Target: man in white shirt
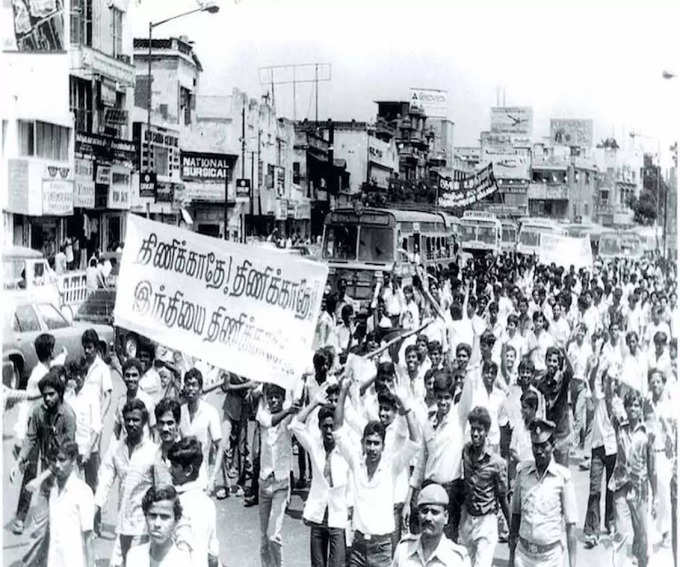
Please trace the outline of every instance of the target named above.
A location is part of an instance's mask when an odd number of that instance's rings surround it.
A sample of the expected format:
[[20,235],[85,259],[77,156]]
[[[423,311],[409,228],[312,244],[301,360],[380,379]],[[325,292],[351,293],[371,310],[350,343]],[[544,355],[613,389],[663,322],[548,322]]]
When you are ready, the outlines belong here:
[[623,358],[622,367],[620,377],[621,383],[628,387],[636,390],[646,397],[648,389],[648,360],[644,352],[640,348],[638,334],[634,331],[630,331],[626,333],[625,339],[627,347],[627,351]]
[[126,403],[134,399],[138,399],[142,401],[146,407],[149,415],[146,432],[151,437],[155,427],[155,421],[154,404],[152,400],[139,386],[142,369],[142,364],[137,358],[130,358],[125,361],[122,366],[122,375],[126,388],[126,392],[122,394],[117,403],[114,417],[113,432],[116,439],[120,438],[123,431],[123,417],[122,410]]
[[179,495],[179,499],[182,506],[182,516],[177,525],[175,532],[177,546],[186,545],[191,555],[191,565],[203,567],[217,567],[219,563],[219,544],[216,525],[217,521],[215,504],[205,492],[203,488],[197,480],[203,459],[201,443],[192,435],[174,443],[168,452],[168,456],[171,466],[172,481]]
[[528,346],[531,359],[537,372],[541,372],[546,370],[545,356],[548,348],[554,346],[555,342],[552,336],[545,330],[546,320],[542,312],[535,312],[532,317],[533,320],[534,332],[529,335]]
[[587,339],[588,327],[584,322],[578,324],[575,334],[567,344],[567,358],[572,367],[573,377],[570,387],[571,388],[572,408],[574,419],[574,443],[582,447],[585,441],[586,429],[586,400],[588,389],[588,377],[590,360],[593,354],[592,347]]
[[399,413],[406,416],[409,433],[409,438],[397,452],[389,454],[384,453],[385,428],[380,422],[372,421],[367,424],[362,435],[362,455],[358,453],[348,426],[344,424],[344,411],[350,384],[348,379],[342,383],[340,396],[335,411],[335,437],[338,448],[347,462],[352,473],[351,477],[354,500],[353,522],[354,534],[349,564],[356,567],[388,567],[392,559],[392,535],[395,529],[393,503],[395,488],[395,479],[408,465],[418,448],[417,424],[405,393],[399,394],[393,391],[399,402]]
[[282,543],[281,532],[286,507],[288,502],[290,487],[289,473],[292,467],[292,442],[291,433],[288,428],[293,415],[299,411],[300,407],[298,401],[287,407],[284,406],[286,391],[278,385],[267,383],[264,386],[265,403],[261,403],[257,413],[256,419],[261,428],[260,470],[259,479],[259,510],[261,543],[260,550],[262,567],[280,567],[282,562]]
[[556,301],[552,309],[553,319],[550,325],[549,331],[554,339],[556,345],[562,349],[566,348],[566,345],[571,333],[571,329],[568,322],[563,316],[563,306],[560,301]]
[[[109,368],[101,358],[98,351],[99,341],[98,335],[94,329],[87,329],[83,334],[81,339],[87,371],[84,382],[83,389],[87,394],[92,396],[95,402],[99,404],[99,414],[103,424],[111,404],[112,383]],[[89,460],[84,468],[85,480],[96,494],[98,472],[100,464],[100,454],[101,434],[94,446]]]
[[[182,436],[195,436],[201,444],[203,452],[203,460],[198,480],[212,492],[214,486],[216,474],[221,470],[223,453],[217,450],[222,438],[222,431],[221,422],[218,410],[208,402],[202,399],[203,385],[203,375],[197,368],[192,368],[184,375],[184,396],[186,403],[181,408],[180,429]],[[215,465],[211,474],[209,474],[209,458],[211,451],[217,454]]]
[[[291,421],[289,428],[309,455],[312,469],[312,478],[310,491],[304,506],[303,517],[306,524],[310,526],[310,560],[312,567],[345,567],[345,530],[347,526],[348,512],[349,465],[337,448],[333,432],[334,426],[334,408],[324,405],[326,401],[325,389],[323,387],[311,402]],[[312,433],[306,423],[316,408],[319,408],[317,418],[320,435]]]
[[54,467],[55,483],[50,490],[49,501],[49,547],[46,563],[48,567],[91,567],[95,565],[95,558],[92,539],[94,512],[94,499],[90,487],[76,475],[78,451],[78,444],[72,441],[67,441],[58,448]]

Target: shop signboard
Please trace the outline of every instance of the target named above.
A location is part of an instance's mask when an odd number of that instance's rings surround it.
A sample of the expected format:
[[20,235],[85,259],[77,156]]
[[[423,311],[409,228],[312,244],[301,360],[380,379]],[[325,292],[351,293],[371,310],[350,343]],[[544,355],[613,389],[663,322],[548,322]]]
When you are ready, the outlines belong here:
[[236,197],[249,197],[250,195],[251,180],[246,178],[237,178],[236,181]]
[[8,193],[7,210],[13,212],[21,214],[29,214],[29,167],[28,160],[22,159],[7,159],[8,169]]
[[229,174],[230,164],[233,160],[232,156],[224,154],[189,151],[181,151],[180,156],[181,178],[185,181],[189,180],[198,181],[223,183],[227,179]]
[[311,219],[311,205],[309,201],[298,202],[295,213],[295,219],[299,220]]
[[107,162],[117,162],[122,164],[131,165],[135,162],[136,152],[134,142],[111,136],[93,133],[76,132],[75,149],[76,157],[93,160],[99,160]]
[[73,205],[74,207],[87,208],[95,208],[95,182],[92,180],[86,180],[76,176],[74,184]]
[[[179,132],[172,130],[152,125],[151,130],[147,132],[147,124],[138,122],[133,124],[133,133],[139,157],[140,169],[155,171],[158,176],[179,179],[180,168]],[[148,159],[149,150],[153,159]]]
[[288,204],[287,199],[281,199],[276,201],[275,214],[275,220],[286,220],[287,216],[288,208]]
[[448,95],[447,91],[436,89],[410,88],[410,108],[414,110],[419,110],[427,116],[431,118],[446,118],[448,114]]
[[157,177],[155,172],[145,171],[140,173],[139,178],[139,194],[140,198],[154,198],[156,194]]
[[109,190],[107,207],[111,209],[128,210],[130,207],[130,198],[131,174],[130,170],[121,166],[113,166],[112,171],[112,181]]
[[95,182],[98,184],[111,186],[111,166],[101,164],[97,164],[96,171]]
[[73,192],[73,182],[68,180],[58,179],[47,179],[42,181],[43,215],[58,216],[68,216],[73,214],[74,197]]
[[521,106],[507,107],[491,107],[491,132],[498,133],[527,134],[531,135],[533,124],[533,111],[531,107],[519,107]]
[[166,182],[158,182],[156,191],[155,200],[156,203],[161,202],[167,202],[172,203],[174,199],[175,191],[175,184],[170,183]]

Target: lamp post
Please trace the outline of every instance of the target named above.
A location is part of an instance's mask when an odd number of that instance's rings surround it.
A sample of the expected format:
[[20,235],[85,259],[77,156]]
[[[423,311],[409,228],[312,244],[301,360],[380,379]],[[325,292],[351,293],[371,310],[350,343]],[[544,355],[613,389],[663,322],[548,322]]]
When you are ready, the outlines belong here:
[[219,12],[219,6],[214,4],[210,4],[155,22],[148,22],[148,47],[147,78],[148,82],[147,103],[147,141],[146,145],[147,149],[147,170],[150,170],[151,158],[151,119],[152,97],[152,80],[151,69],[152,47],[152,35],[153,29],[167,22],[198,12],[206,12],[213,14]]

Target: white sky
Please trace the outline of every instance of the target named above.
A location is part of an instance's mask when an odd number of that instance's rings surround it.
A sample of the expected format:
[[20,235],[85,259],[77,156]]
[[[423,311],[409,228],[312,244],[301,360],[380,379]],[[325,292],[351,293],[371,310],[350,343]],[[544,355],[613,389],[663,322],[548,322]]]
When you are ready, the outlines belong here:
[[[407,100],[409,86],[448,90],[449,118],[455,122],[455,145],[478,145],[479,132],[489,128],[489,108],[496,104],[496,86],[505,86],[507,105],[533,106],[535,138],[549,133],[549,118],[593,118],[595,141],[614,134],[621,145],[629,144],[628,132],[632,130],[660,140],[664,164],[669,163],[668,146],[680,137],[680,77],[666,81],[660,76],[663,68],[680,74],[680,0],[602,0],[558,2],[482,0],[475,1],[397,0],[216,0],[222,10],[217,14],[198,13],[156,28],[153,36],[188,35],[204,67],[200,94],[229,94],[235,86],[256,97],[268,89],[259,85],[259,66],[329,61],[332,65],[332,81],[319,84],[319,118],[373,120],[377,109],[374,100]],[[135,37],[146,37],[148,20],[156,21],[196,7],[196,0],[144,0],[130,9]],[[312,85],[297,85],[297,118],[315,118]],[[293,118],[292,85],[276,87],[277,113]],[[638,142],[648,151],[656,153],[657,141],[639,138]]]

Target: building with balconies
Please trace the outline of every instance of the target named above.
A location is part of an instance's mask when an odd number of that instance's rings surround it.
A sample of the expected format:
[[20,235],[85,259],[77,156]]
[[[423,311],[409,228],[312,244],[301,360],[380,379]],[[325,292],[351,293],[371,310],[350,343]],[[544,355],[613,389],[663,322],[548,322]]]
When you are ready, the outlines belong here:
[[568,218],[570,151],[568,147],[557,146],[545,144],[534,144],[532,150],[531,181],[527,190],[528,207],[530,216],[544,216],[557,219],[564,219]]
[[134,98],[135,74],[132,58],[132,38],[130,26],[132,3],[113,1],[106,4],[92,0],[73,0],[71,4],[70,25],[70,60],[69,95],[70,107],[75,119],[75,183],[74,206],[77,212],[69,220],[67,230],[69,234],[87,240],[89,252],[99,249],[111,249],[123,240],[125,232],[125,214],[130,208],[132,190],[136,182],[134,146],[132,142],[132,110]]

